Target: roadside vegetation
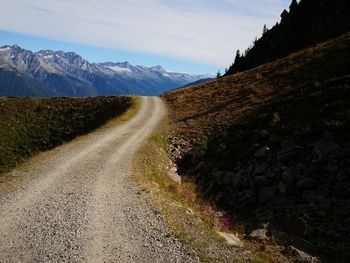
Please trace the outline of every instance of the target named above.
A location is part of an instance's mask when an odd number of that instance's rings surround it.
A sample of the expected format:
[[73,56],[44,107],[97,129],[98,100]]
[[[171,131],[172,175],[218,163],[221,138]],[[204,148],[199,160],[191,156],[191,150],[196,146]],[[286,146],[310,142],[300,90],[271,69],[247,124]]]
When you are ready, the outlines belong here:
[[[217,231],[228,231],[228,223],[225,213],[218,211],[213,203],[201,197],[196,190],[196,184],[188,178],[183,178],[181,184],[170,179],[168,175],[169,170],[172,166],[169,157],[169,150],[170,142],[168,139],[169,130],[168,117],[165,117],[160,125],[150,138],[148,138],[136,154],[134,158],[133,169],[133,178],[140,186],[140,194],[145,194],[150,195],[153,203],[161,212],[165,216],[165,220],[167,224],[173,232],[175,236],[195,252],[202,262],[243,262],[264,263],[273,262],[273,258],[265,253],[261,253],[254,244],[248,244],[244,249],[237,247],[228,245],[225,240],[218,235]],[[234,233],[241,237],[239,233]]]
[[[28,98],[0,97],[0,174],[7,171],[23,161],[24,159],[41,151],[47,150],[73,139],[77,136],[85,134],[106,123],[107,121],[124,113],[135,104],[135,99],[128,97],[99,97],[77,98],[54,98],[50,99]],[[127,115],[122,118],[128,118]]]

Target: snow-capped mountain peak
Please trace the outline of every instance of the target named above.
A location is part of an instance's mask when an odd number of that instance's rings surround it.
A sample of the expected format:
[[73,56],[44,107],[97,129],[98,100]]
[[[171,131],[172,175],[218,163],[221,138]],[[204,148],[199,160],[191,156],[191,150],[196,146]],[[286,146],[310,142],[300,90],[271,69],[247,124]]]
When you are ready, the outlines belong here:
[[10,50],[12,48],[9,46],[3,46],[1,47],[0,48],[0,52],[5,52]]
[[130,73],[132,72],[131,69],[127,68],[128,67],[123,67],[116,65],[112,66],[107,66],[107,68],[108,68],[114,71],[114,72],[121,73]]
[[154,66],[150,68],[150,70],[162,73],[167,73],[167,72],[162,66],[158,65],[156,66]]

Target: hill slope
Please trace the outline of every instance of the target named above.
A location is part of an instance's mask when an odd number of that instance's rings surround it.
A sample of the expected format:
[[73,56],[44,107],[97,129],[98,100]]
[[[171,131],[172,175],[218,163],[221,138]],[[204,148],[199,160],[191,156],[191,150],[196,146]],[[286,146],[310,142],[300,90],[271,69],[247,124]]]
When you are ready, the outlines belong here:
[[[247,223],[246,232],[263,222],[269,222],[269,229],[281,244],[285,245],[283,232],[290,235],[289,244],[316,254],[321,251],[332,258],[336,254],[346,262],[349,258],[350,241],[347,234],[350,230],[348,226],[336,223],[349,221],[350,201],[349,189],[350,183],[350,134],[350,56],[350,32],[340,37],[294,54],[266,65],[204,84],[170,92],[164,95],[169,105],[172,124],[173,157],[178,157],[179,171],[195,180],[204,197],[211,200],[224,209],[229,211],[234,218],[243,218]],[[312,245],[305,240],[312,241]]]
[[84,134],[102,125],[110,119],[123,113],[134,104],[133,98],[125,97],[104,97],[82,98],[63,98],[43,99],[21,98],[10,98],[2,97],[0,100],[0,139],[0,173],[7,170],[23,160],[23,159],[40,151],[50,149],[79,135]]

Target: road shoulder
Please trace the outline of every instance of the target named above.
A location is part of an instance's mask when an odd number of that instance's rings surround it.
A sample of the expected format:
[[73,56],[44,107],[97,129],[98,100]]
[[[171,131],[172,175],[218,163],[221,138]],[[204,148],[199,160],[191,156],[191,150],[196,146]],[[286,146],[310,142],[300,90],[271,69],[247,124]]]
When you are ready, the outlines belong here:
[[137,152],[133,161],[133,178],[140,187],[142,194],[151,196],[151,200],[154,207],[160,210],[164,217],[166,223],[172,231],[172,233],[198,255],[201,261],[206,262],[259,262],[250,252],[244,249],[228,245],[216,232],[215,228],[212,224],[216,217],[204,218],[203,215],[194,204],[200,200],[192,200],[195,198],[193,184],[184,182],[180,184],[171,180],[167,175],[171,166],[167,152],[167,145],[168,119],[166,115],[156,130],[143,144]]

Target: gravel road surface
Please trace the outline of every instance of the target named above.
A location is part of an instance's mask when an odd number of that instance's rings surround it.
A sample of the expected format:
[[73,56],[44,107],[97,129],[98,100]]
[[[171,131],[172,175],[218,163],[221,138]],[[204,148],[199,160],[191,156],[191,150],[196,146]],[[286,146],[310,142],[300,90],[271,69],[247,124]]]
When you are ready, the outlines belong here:
[[32,158],[11,172],[11,176],[24,178],[14,190],[0,197],[0,262],[144,262],[199,262],[193,252],[172,236],[171,231],[164,225],[162,215],[151,205],[148,194],[143,194],[130,178],[131,164],[134,153],[163,117],[164,110],[161,98],[143,96],[141,108],[137,115],[129,121],[104,128]]

